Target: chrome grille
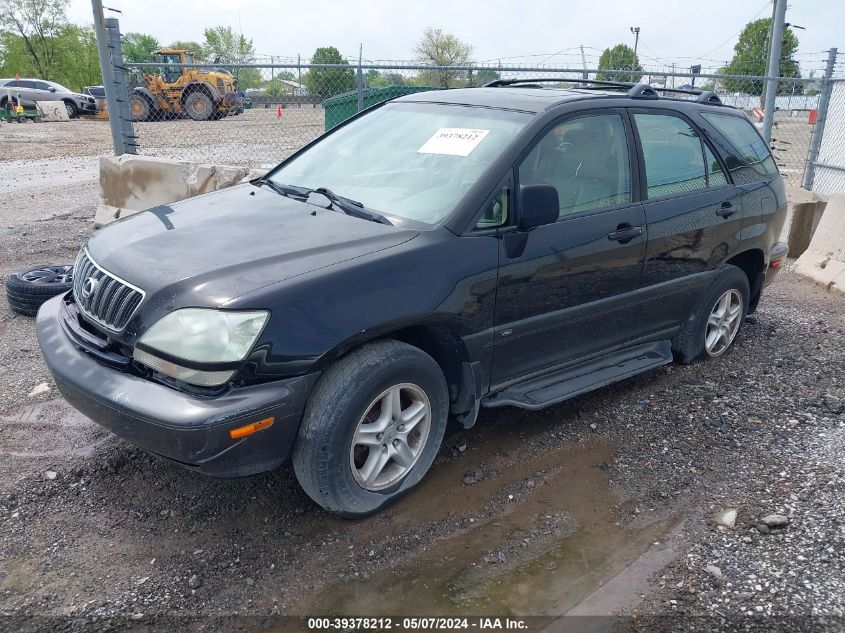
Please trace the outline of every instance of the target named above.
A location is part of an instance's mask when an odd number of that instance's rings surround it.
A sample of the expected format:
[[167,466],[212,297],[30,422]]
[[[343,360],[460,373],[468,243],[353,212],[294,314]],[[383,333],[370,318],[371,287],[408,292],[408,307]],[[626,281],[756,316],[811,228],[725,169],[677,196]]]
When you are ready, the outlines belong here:
[[82,248],[76,260],[73,272],[73,294],[80,311],[88,318],[114,331],[122,331],[144,298],[143,291],[109,273],[97,265],[90,256],[86,248]]

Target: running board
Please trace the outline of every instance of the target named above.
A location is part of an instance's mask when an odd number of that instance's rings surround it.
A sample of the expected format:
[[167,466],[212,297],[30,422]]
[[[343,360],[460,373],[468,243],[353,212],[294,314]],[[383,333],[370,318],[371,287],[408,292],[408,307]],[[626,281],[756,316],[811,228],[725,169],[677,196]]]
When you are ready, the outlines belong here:
[[482,400],[482,406],[489,407],[511,406],[533,410],[540,409],[621,380],[659,367],[673,361],[670,340],[638,345],[611,353],[602,357],[552,372],[511,386],[503,390],[492,394]]

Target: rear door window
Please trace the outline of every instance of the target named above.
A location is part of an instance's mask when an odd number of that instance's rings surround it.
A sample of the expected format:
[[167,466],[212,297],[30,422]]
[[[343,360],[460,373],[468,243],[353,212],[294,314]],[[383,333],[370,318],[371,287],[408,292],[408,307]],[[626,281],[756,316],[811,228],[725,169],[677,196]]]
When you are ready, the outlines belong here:
[[727,185],[728,181],[720,164],[707,144],[704,145],[705,161],[707,166],[708,184],[711,187],[715,187]]
[[[747,118],[711,112],[702,112],[701,116],[717,130],[730,144],[737,153],[735,161],[729,161],[728,169],[733,173],[746,171],[750,168],[760,176],[769,176],[778,174],[777,167],[765,143],[752,124]],[[743,174],[738,181],[744,181],[749,179]]]
[[634,113],[634,118],[641,142],[647,179],[648,199],[681,194],[707,188],[707,178],[701,142],[698,133],[681,117],[663,114]]

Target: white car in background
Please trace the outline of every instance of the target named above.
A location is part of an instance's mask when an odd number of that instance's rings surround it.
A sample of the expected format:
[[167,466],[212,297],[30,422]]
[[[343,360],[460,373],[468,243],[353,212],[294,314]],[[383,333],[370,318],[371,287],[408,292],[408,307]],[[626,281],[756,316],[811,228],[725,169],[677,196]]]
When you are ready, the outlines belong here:
[[97,110],[96,101],[92,96],[73,92],[67,88],[55,82],[33,78],[22,78],[18,79],[0,79],[0,108],[6,108],[7,101],[11,98],[16,102],[19,98],[25,107],[32,107],[36,101],[62,101],[65,105],[69,117],[74,118],[82,114],[96,114]]

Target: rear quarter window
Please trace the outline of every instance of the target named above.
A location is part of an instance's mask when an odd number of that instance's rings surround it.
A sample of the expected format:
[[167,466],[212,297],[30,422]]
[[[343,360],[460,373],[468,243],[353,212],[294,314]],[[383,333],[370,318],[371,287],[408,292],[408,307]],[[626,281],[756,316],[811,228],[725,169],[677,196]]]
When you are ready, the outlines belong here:
[[735,153],[726,163],[736,182],[754,180],[778,174],[778,169],[764,141],[747,118],[709,112],[700,114],[711,125],[728,141]]

